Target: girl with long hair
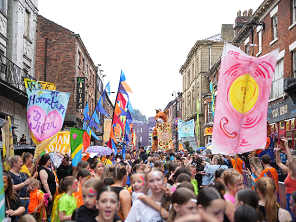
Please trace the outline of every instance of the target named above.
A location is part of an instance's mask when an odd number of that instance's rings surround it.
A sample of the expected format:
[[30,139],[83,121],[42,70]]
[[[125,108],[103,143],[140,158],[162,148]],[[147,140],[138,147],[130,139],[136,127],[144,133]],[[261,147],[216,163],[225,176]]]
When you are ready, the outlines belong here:
[[77,203],[77,207],[79,207],[84,204],[83,202],[82,191],[82,187],[85,182],[90,178],[91,174],[87,169],[83,169],[79,171],[78,171],[76,179],[77,179],[78,183],[78,191],[74,193],[73,194],[74,198],[75,197]]
[[255,189],[260,199],[259,204],[259,209],[263,216],[264,220],[264,221],[273,222],[283,222],[290,221],[292,220],[291,216],[289,212],[283,209],[278,207],[276,197],[276,187],[275,183],[273,179],[269,177],[262,177],[256,182],[255,187]]
[[86,169],[91,172],[90,164],[86,161],[80,160],[82,161],[79,161],[73,173],[73,177],[77,178],[75,177],[77,177],[77,173],[82,169]]
[[11,218],[11,222],[14,222],[16,218],[16,217],[21,216],[25,213],[25,209],[16,191],[13,190],[12,178],[8,172],[4,170],[3,173],[3,180],[5,196],[5,217],[7,217]]
[[[148,187],[151,191],[151,193],[150,198],[154,201],[159,205],[164,208],[168,211],[171,202],[170,199],[165,196],[165,194],[164,187],[166,183],[164,175],[162,171],[161,171],[157,168],[155,168],[150,171],[147,175],[147,181]],[[157,211],[151,207],[145,204],[140,200],[136,200],[131,209],[125,221],[125,222],[146,221],[153,218],[154,221],[162,221],[162,215]]]
[[197,200],[198,212],[201,210],[215,217],[219,222],[223,222],[226,208],[226,203],[221,194],[213,187],[204,187],[199,193]]
[[101,180],[104,168],[104,166],[102,162],[98,160],[99,161],[95,161],[94,164],[95,175],[95,179],[99,179]]
[[196,214],[197,211],[197,207],[196,202],[197,204],[196,196],[192,190],[185,188],[181,187],[176,189],[171,198],[172,202],[172,207],[167,222],[172,222],[181,217],[188,214]]
[[127,171],[126,167],[122,164],[116,164],[118,165],[114,166],[113,177],[114,182],[113,186],[117,191],[119,194],[120,207],[119,208],[118,214],[121,218],[123,221],[126,218],[130,210],[131,206],[131,196],[128,190],[124,189],[127,179]]
[[[24,152],[21,157],[22,157],[23,164],[21,170],[18,172],[26,173],[30,176],[28,177],[32,177],[31,172],[32,169],[31,169],[33,165],[33,155],[29,152]],[[34,176],[33,174],[33,179],[36,179],[38,175],[39,174],[35,172]]]

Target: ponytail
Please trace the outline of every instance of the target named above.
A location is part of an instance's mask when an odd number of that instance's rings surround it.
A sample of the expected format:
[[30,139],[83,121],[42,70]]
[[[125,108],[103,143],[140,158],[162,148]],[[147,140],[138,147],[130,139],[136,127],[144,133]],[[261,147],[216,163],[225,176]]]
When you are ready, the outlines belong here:
[[68,188],[68,186],[74,185],[73,184],[75,180],[75,177],[71,176],[68,176],[60,180],[59,188],[58,190],[59,194],[66,192],[67,192]]

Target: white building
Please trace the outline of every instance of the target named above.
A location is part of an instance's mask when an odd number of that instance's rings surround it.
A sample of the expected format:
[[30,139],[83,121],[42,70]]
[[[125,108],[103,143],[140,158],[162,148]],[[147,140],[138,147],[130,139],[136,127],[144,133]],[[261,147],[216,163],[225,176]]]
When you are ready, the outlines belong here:
[[0,81],[0,118],[4,118],[7,116],[11,116],[12,123],[18,127],[15,131],[18,138],[18,140],[23,132],[27,137],[27,142],[30,137],[29,130],[27,123],[27,97],[24,86],[23,79],[26,78],[33,79],[35,76],[35,63],[36,33],[38,6],[38,0],[0,0]]

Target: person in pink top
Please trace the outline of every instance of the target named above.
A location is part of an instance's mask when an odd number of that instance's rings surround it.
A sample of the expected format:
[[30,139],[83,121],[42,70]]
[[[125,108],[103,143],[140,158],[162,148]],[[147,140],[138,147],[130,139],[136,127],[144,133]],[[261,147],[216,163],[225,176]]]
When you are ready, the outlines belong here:
[[227,206],[225,214],[226,214],[229,221],[234,221],[234,216],[235,208],[234,203],[235,205],[235,196],[238,191],[245,188],[244,183],[243,177],[237,170],[230,168],[232,169],[225,170],[222,174],[221,178],[223,179],[224,184],[227,189],[227,191],[225,195],[224,194],[224,198],[227,204]]
[[[276,149],[276,163],[281,170],[287,174],[288,174],[284,182],[284,183],[286,187],[286,199],[287,201],[286,206],[286,210],[290,212],[291,214],[290,203],[290,197],[292,192],[296,191],[296,164],[295,166],[296,160],[296,156],[291,154],[291,152],[288,146],[288,142],[286,138],[282,138],[281,140],[284,141],[285,148],[287,159],[286,165],[284,165],[281,161],[280,156],[279,154],[284,147],[281,146],[283,145],[278,145]],[[294,221],[296,218],[293,216],[292,216]]]

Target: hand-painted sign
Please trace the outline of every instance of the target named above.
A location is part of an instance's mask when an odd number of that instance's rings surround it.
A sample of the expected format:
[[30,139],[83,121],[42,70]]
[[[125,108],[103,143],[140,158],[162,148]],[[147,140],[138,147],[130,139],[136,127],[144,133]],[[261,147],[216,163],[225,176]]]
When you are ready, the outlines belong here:
[[56,136],[49,144],[45,150],[46,153],[60,153],[64,155],[66,154],[70,154],[71,153],[70,146],[70,131],[60,131]]
[[157,123],[156,128],[157,126],[158,144],[158,149],[162,149],[169,150],[171,148],[173,149],[172,135],[171,132],[171,124],[169,123]]
[[85,77],[77,77],[77,91],[76,104],[76,108],[79,109],[84,109],[85,103]]
[[208,127],[204,129],[204,136],[211,135],[212,135],[213,127]]
[[216,100],[216,110],[214,120],[212,144],[212,153],[215,154],[219,153],[228,155],[247,152],[256,149],[265,148],[267,135],[266,125],[268,103],[273,76],[275,65],[276,65],[278,50],[272,52],[259,58],[250,56],[231,44],[225,43],[221,63],[218,85],[218,90]]
[[32,89],[31,91],[27,90],[28,97],[27,112],[27,116],[29,128],[35,138],[39,143],[57,134],[62,127],[67,108],[70,93],[66,93],[55,91],[39,89]]
[[178,121],[178,131],[179,139],[180,141],[182,137],[193,137],[194,135],[194,121],[193,119],[186,122],[180,119]]
[[42,81],[38,81],[32,80],[26,78],[24,79],[25,87],[28,89],[33,89],[31,88],[40,89],[44,89],[51,90],[55,91],[56,89],[56,85],[53,83],[46,82]]

